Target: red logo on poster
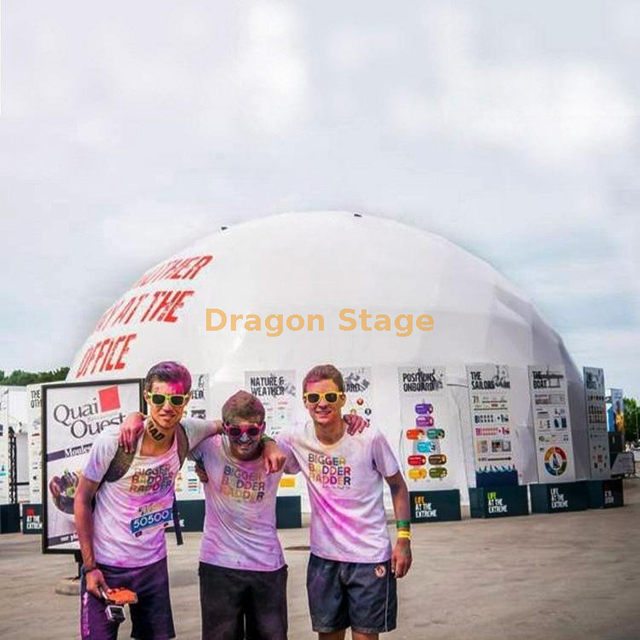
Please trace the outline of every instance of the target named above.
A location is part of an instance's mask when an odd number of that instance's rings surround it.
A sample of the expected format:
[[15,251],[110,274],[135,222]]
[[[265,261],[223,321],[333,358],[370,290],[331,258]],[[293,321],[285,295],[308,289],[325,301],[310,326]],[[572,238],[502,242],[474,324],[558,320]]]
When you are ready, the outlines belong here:
[[101,412],[107,412],[120,408],[119,392],[118,387],[114,386],[98,390],[99,402]]

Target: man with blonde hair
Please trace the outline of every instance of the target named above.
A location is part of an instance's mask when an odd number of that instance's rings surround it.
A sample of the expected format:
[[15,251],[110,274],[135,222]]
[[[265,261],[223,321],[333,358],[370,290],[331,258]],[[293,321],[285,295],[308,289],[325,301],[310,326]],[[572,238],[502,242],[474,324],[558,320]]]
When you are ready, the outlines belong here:
[[[303,381],[303,399],[311,420],[304,428],[279,438],[280,447],[290,447],[307,483],[311,507],[311,552],[307,575],[307,589],[313,629],[321,640],[342,640],[350,626],[354,640],[375,640],[378,634],[395,629],[397,612],[396,579],[405,576],[411,565],[410,530],[410,507],[408,491],[394,454],[384,436],[375,428],[366,429],[359,437],[346,437],[342,413],[346,398],[342,373],[332,365],[318,365],[308,372]],[[389,484],[396,519],[397,537],[392,549],[387,529],[383,497],[383,479]]]

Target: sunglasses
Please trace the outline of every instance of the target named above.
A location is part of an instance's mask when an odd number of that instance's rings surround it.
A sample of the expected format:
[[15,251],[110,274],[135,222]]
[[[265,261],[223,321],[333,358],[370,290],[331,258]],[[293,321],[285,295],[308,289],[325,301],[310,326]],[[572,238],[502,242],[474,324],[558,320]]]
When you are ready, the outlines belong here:
[[158,393],[147,394],[148,402],[157,407],[165,406],[164,405],[168,400],[172,406],[177,407],[185,405],[190,395],[191,394],[186,394],[182,395],[178,394],[173,394],[169,395]]
[[319,403],[323,398],[327,403],[333,404],[337,402],[344,394],[340,392],[332,392],[320,393],[310,392],[308,393],[304,393],[304,397],[305,401],[309,404],[315,404]]
[[264,426],[264,423],[260,424],[251,424],[242,426],[236,425],[229,423],[225,423],[225,428],[228,435],[233,438],[239,438],[244,432],[248,437],[254,438],[258,436],[261,432]]

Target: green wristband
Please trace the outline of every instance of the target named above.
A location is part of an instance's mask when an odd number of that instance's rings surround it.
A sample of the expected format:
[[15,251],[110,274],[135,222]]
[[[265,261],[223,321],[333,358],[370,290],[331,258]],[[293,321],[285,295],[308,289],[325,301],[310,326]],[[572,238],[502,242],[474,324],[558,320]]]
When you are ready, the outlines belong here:
[[272,438],[266,435],[262,435],[260,439],[260,443],[263,445],[267,443],[268,442],[274,442],[276,441]]
[[398,529],[402,527],[405,528],[410,528],[411,524],[410,521],[406,520],[397,520],[396,522],[396,526]]

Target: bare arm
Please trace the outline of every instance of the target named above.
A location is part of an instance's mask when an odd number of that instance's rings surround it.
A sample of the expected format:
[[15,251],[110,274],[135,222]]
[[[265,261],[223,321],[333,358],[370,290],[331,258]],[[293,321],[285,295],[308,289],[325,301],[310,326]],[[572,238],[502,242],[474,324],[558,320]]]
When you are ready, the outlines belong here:
[[93,545],[93,513],[92,502],[99,487],[99,483],[89,480],[81,475],[74,501],[74,518],[82,556],[86,582],[88,591],[98,598],[102,597],[100,591],[101,587],[105,592],[109,589],[101,573],[96,564]]
[[[408,523],[410,520],[410,506],[409,495],[406,483],[400,471],[392,476],[385,478],[390,489],[396,521],[404,521]],[[397,537],[391,560],[391,568],[397,578],[403,577],[410,569],[412,558],[410,541],[410,537]],[[397,532],[404,531],[409,532],[411,528],[407,525],[399,528]]]
[[[120,427],[120,432],[118,440],[118,444],[124,448],[127,453],[135,452],[137,442],[144,432],[146,416],[138,411],[127,415],[125,420]],[[182,421],[187,430],[192,448],[198,444],[202,439],[220,434],[224,431],[221,420],[212,420],[192,419],[186,418]]]

